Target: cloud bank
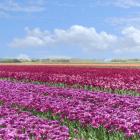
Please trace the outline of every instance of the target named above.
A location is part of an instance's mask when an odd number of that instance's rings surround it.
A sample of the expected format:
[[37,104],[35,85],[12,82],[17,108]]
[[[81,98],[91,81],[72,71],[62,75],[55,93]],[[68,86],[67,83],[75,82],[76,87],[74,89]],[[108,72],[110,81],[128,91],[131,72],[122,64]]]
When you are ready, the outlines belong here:
[[40,28],[31,29],[27,28],[25,28],[26,32],[26,36],[23,38],[15,38],[10,44],[10,46],[15,47],[52,47],[64,45],[68,46],[75,45],[73,46],[78,46],[82,48],[86,48],[91,49],[93,48],[97,50],[102,50],[110,48],[117,40],[117,38],[115,35],[109,34],[103,31],[98,33],[93,27],[86,27],[78,25],[73,25],[75,26],[71,26],[69,29],[63,30],[65,29],[54,29],[54,31],[53,32],[45,31],[41,31]]
[[96,3],[97,1],[98,5],[108,6],[112,5],[116,7],[125,8],[129,8],[140,7],[140,1],[138,0],[105,0],[107,1],[103,0],[97,0]]
[[87,27],[79,25],[74,25],[67,29],[55,29],[51,32],[47,30],[43,31],[39,28],[29,29],[30,28],[25,28],[26,33],[25,37],[21,38],[16,38],[10,43],[10,47],[27,48],[36,48],[40,47],[40,49],[43,48],[52,48],[59,47],[61,50],[61,46],[71,47],[72,46],[78,47],[81,51],[89,52],[91,51],[98,52],[103,51],[115,53],[134,52],[140,51],[140,29],[136,28],[132,26],[124,28],[121,32],[121,35],[119,36],[112,34],[110,34],[104,31],[99,32],[98,33],[94,27]]
[[0,5],[0,12],[8,13],[11,12],[23,12],[27,13],[34,12],[40,12],[45,10],[45,7],[43,5],[44,1],[42,0],[37,0],[33,2],[34,1],[28,0],[30,1],[25,0],[25,1],[18,2],[15,0],[1,0]]

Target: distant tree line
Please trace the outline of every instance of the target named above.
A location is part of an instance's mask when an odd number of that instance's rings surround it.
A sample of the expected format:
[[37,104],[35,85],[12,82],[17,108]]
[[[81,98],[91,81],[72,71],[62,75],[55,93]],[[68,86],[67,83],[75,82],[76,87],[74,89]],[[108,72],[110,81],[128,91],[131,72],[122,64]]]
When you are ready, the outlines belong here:
[[30,61],[25,59],[0,59],[0,63],[16,63],[29,62],[37,62],[50,63],[70,63],[70,60],[68,59],[31,59]]
[[111,62],[139,62],[140,60],[140,59],[112,59]]
[[[14,58],[12,59],[8,58],[10,59],[4,58],[6,59],[0,59],[0,63],[22,63],[26,62],[41,63],[97,63],[101,62],[103,63],[106,61],[102,60],[95,60],[91,59],[93,60],[79,59],[65,59],[63,58],[59,59],[61,58],[57,59],[50,59],[52,58],[44,59],[32,59],[28,60],[24,59],[18,59]],[[118,63],[116,62],[120,63],[124,63],[135,62],[140,62],[140,59],[113,59],[107,62],[112,63],[116,63],[114,62]]]
[[0,63],[21,63],[21,61],[17,59],[0,59]]

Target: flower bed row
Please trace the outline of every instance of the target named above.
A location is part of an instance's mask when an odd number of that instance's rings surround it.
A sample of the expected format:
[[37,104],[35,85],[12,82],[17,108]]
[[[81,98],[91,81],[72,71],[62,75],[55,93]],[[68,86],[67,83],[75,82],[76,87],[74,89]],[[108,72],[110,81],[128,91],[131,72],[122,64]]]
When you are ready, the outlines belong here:
[[134,69],[104,68],[88,68],[78,67],[50,66],[0,66],[0,77],[3,78],[13,78],[19,80],[38,81],[42,82],[57,83],[63,83],[69,85],[78,85],[82,86],[82,87],[86,85],[94,87],[98,87],[108,89],[117,90],[115,89],[126,90],[134,90],[139,92],[140,90],[140,70],[138,69]]
[[[27,84],[18,83],[14,83],[6,81],[0,81],[0,100],[10,105],[14,105],[31,110],[42,112],[52,112],[54,116],[58,115],[62,119],[68,118],[71,121],[77,121],[86,126],[91,126],[94,128],[99,128],[101,125],[109,131],[116,131],[125,133],[126,136],[130,137],[136,135],[134,134],[140,135],[140,97],[125,96],[115,95],[108,93],[89,92],[89,91],[69,89],[63,89],[54,87],[47,87],[39,85]],[[41,90],[42,92],[44,88],[44,93],[34,92]]]
[[32,115],[31,113],[27,112],[21,112],[10,107],[6,105],[2,106],[0,106],[0,139],[5,140],[45,140],[68,140],[69,138],[69,131],[67,127],[63,126],[62,127],[58,121],[52,121],[40,118]]

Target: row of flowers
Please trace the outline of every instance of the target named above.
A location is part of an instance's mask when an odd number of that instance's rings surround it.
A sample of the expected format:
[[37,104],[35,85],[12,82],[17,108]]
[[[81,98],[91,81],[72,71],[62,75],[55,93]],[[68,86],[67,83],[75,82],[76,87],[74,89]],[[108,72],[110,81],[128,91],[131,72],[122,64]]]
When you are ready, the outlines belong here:
[[0,139],[5,140],[32,140],[30,139],[39,140],[68,140],[69,138],[69,131],[67,127],[63,126],[62,127],[58,121],[52,121],[40,118],[32,115],[31,113],[27,112],[21,112],[18,110],[12,108],[8,105],[2,105],[4,106],[0,106]]
[[20,107],[41,112],[46,112],[51,111],[55,116],[58,115],[63,119],[67,118],[72,121],[77,121],[85,126],[89,125],[95,128],[99,128],[101,126],[105,127],[108,131],[119,131],[125,133],[126,136],[130,137],[136,134],[140,135],[140,97],[124,96],[116,95],[108,93],[98,92],[91,92],[82,90],[68,89],[52,87],[48,87],[41,85],[35,85],[27,83],[20,83],[4,81],[0,81],[0,97],[1,101],[10,105],[16,105]]
[[87,85],[95,87],[108,88],[113,90],[116,89],[120,89],[131,90],[140,91],[140,70],[136,69],[131,69],[113,68],[94,68],[78,67],[50,66],[1,66],[0,69],[0,77],[3,78],[13,78],[19,80],[39,81],[41,82],[60,83],[64,83],[68,85],[80,85],[82,86]]

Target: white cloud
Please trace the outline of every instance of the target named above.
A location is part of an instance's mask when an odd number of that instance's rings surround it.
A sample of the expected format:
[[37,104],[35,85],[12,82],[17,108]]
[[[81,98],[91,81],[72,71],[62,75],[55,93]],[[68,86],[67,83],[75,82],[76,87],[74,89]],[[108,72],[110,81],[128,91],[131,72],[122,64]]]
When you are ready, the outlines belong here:
[[22,2],[17,2],[13,0],[5,0],[1,2],[0,5],[0,11],[5,12],[28,12],[26,13],[31,12],[40,12],[45,10],[44,5],[43,7],[43,3],[39,2],[39,0],[35,1],[37,2],[24,1],[24,3]]
[[74,25],[67,29],[56,29],[52,32],[47,31],[42,31],[38,28],[33,29],[25,28],[26,32],[27,33],[25,37],[21,38],[15,38],[9,45],[12,47],[26,48],[31,47],[35,47],[46,48],[44,47],[50,48],[48,47],[59,48],[60,48],[61,51],[61,46],[64,46],[70,49],[73,45],[79,49],[79,52],[90,53],[96,52],[99,53],[103,51],[104,52],[119,54],[123,53],[132,52],[139,52],[140,50],[140,29],[136,28],[132,26],[124,28],[121,32],[119,36],[107,33],[106,31],[98,32],[92,27],[86,27],[78,25]]
[[114,0],[114,5],[120,7],[125,8],[136,7],[140,7],[140,1],[138,0],[116,0],[115,2]]
[[140,17],[137,12],[136,14],[135,12],[135,15],[124,16],[118,17],[109,17],[104,20],[106,24],[109,24],[114,27],[112,28],[117,31],[121,29],[121,30],[125,27],[131,27],[132,26],[136,28],[136,29],[140,29]]
[[27,35],[23,38],[15,38],[10,44],[10,46],[15,47],[39,47],[46,46],[50,47],[55,46],[76,46],[81,48],[85,50],[103,50],[110,49],[117,40],[117,37],[114,35],[109,34],[103,31],[98,33],[95,29],[96,28],[91,27],[91,28],[78,25],[73,25],[75,26],[71,26],[69,29],[63,30],[65,29],[56,29],[52,32],[46,31],[42,31],[38,28],[33,29],[31,30],[27,28],[26,29]]
[[140,45],[140,30],[133,27],[134,26],[129,26],[131,27],[125,28],[122,32],[122,34],[126,36],[125,37],[131,40],[137,44],[138,45]]
[[117,53],[122,53],[127,52],[125,53],[130,52],[139,52],[140,50],[140,29],[138,29],[132,26],[125,28],[122,30],[122,34],[123,36],[119,39],[118,43],[119,47],[115,50],[113,50]]
[[125,17],[111,17],[106,19],[105,22],[114,26],[120,26],[118,27],[123,26],[135,26],[140,27],[140,16],[127,16]]
[[108,1],[102,0],[97,0],[97,4],[105,6],[105,5],[109,6],[107,5],[112,5],[116,7],[125,8],[139,7],[140,7],[140,0],[106,0]]

